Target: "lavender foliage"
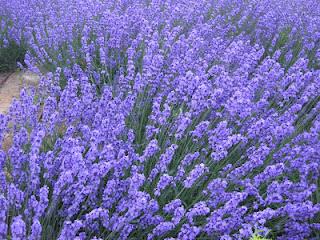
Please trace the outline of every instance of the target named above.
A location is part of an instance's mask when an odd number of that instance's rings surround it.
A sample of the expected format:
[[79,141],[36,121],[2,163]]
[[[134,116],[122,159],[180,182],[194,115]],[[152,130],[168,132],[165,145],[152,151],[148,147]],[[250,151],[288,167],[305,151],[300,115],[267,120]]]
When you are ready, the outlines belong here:
[[28,46],[24,61],[28,69],[42,75],[38,89],[23,89],[19,98],[12,103],[9,113],[0,117],[0,239],[151,239],[250,239],[257,231],[268,238],[284,240],[320,239],[320,221],[320,3],[309,0],[256,1],[216,0],[163,1],[127,0],[122,1],[86,0],[69,1],[61,0],[0,0],[0,49],[10,41]]

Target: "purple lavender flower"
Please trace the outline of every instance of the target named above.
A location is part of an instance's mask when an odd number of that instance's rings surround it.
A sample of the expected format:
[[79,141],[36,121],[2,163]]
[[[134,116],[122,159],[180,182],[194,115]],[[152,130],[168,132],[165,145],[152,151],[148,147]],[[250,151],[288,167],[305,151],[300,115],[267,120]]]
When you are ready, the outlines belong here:
[[22,216],[18,216],[13,219],[13,224],[12,222],[11,229],[12,239],[17,240],[21,240],[26,239],[26,225],[22,218]]
[[191,188],[196,181],[200,178],[206,173],[210,171],[209,170],[203,163],[200,164],[195,166],[195,167],[190,173],[184,181],[184,186],[187,188]]

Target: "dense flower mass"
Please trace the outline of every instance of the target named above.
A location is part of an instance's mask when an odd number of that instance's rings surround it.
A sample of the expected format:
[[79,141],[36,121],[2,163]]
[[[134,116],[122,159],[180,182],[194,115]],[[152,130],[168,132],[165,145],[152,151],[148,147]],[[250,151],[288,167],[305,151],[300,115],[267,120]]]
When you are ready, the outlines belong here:
[[288,240],[320,239],[320,3],[312,0],[268,0],[264,1],[214,0],[23,0],[0,0],[0,48],[7,48],[10,42],[26,47],[25,60],[17,65],[42,75],[38,89],[22,89],[19,99],[12,103],[9,113],[0,117],[0,239],[24,240],[57,239],[61,240],[110,239],[164,239],[168,240],[219,239],[249,239],[256,233],[271,239]]

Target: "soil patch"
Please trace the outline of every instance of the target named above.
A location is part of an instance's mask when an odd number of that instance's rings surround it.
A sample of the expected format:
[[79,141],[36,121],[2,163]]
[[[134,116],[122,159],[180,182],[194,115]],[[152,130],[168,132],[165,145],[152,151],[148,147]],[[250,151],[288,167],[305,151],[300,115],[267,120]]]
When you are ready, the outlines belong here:
[[0,74],[0,113],[6,113],[8,110],[13,99],[18,97],[23,86],[37,85],[39,81],[39,76],[27,71],[25,72],[3,73]]

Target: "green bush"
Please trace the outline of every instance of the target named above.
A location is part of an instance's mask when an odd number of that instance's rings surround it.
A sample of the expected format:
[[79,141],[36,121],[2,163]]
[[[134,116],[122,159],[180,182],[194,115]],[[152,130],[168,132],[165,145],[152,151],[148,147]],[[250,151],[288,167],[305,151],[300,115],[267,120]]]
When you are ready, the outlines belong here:
[[0,72],[11,71],[15,69],[17,65],[17,62],[19,62],[23,63],[24,57],[26,52],[24,47],[22,46],[17,45],[14,41],[10,41],[6,47],[4,47],[0,48]]
[[254,234],[250,239],[251,240],[272,240],[270,239],[269,239],[262,237],[258,234]]

